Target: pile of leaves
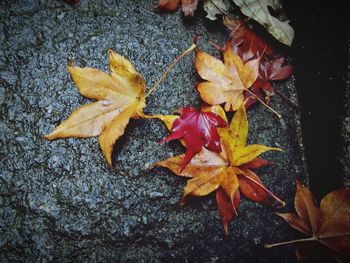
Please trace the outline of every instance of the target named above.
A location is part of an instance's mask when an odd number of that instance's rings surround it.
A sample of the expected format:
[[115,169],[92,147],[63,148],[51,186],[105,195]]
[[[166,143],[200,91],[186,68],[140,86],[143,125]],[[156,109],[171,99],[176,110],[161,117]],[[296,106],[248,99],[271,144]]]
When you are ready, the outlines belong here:
[[[247,145],[248,125],[247,117],[244,105],[240,105],[229,126],[224,115],[225,120],[218,115],[214,118],[215,107],[211,112],[199,112],[189,108],[184,108],[180,117],[173,122],[172,129],[172,134],[164,140],[179,138],[184,138],[185,143],[187,150],[185,155],[176,156],[155,164],[167,168],[177,175],[192,178],[187,183],[184,189],[184,195],[182,205],[188,196],[203,196],[215,191],[218,208],[224,225],[225,234],[227,234],[229,222],[232,220],[240,201],[240,194],[255,202],[269,205],[273,205],[273,200],[275,200],[283,206],[283,202],[269,191],[265,187],[259,178],[252,170],[269,164],[268,161],[258,158],[259,155],[270,150],[281,150],[257,144]],[[185,137],[192,134],[197,135],[198,140],[193,141],[189,144]],[[184,121],[189,119],[198,120],[184,125]],[[218,128],[216,133],[215,125],[225,125],[224,127]],[[183,134],[181,137],[176,134]],[[200,119],[204,121],[197,121]]]
[[298,261],[308,260],[314,262],[322,262],[326,263],[335,261],[338,262],[349,262],[350,258],[350,191],[347,189],[342,189],[331,192],[322,199],[320,203],[320,207],[317,207],[313,194],[297,180],[297,191],[295,197],[295,207],[296,213],[276,213],[281,217],[291,226],[305,235],[310,237],[296,240],[273,244],[265,244],[266,248],[293,243],[297,243],[296,254]]
[[[270,162],[258,156],[268,151],[282,151],[277,148],[256,144],[247,145],[248,123],[246,110],[257,101],[278,115],[270,106],[270,98],[275,92],[272,81],[288,79],[292,74],[293,67],[285,63],[285,57],[276,53],[267,43],[247,26],[246,20],[233,20],[224,15],[223,22],[231,31],[229,38],[223,46],[215,45],[222,53],[222,60],[200,50],[194,45],[180,55],[145,96],[146,87],[145,80],[128,60],[114,51],[109,50],[109,74],[88,67],[82,68],[69,64],[68,70],[81,95],[96,101],[79,108],[71,114],[69,118],[44,137],[48,140],[71,137],[82,138],[99,136],[99,143],[108,164],[112,167],[112,153],[116,141],[122,135],[131,118],[160,119],[171,133],[160,142],[179,140],[187,150],[184,154],[155,163],[155,166],[167,168],[176,175],[189,178],[185,187],[181,205],[190,197],[205,196],[215,191],[217,205],[224,228],[224,233],[228,235],[228,226],[237,211],[242,195],[254,202],[277,208],[283,207],[285,203],[267,189],[254,170],[270,164]],[[312,193],[297,181],[297,191],[295,199],[295,208],[297,213],[278,214],[292,226],[310,238],[293,241],[302,243],[297,249],[297,258],[301,259],[310,255],[310,249],[320,245],[325,246],[336,260],[349,260],[350,242],[350,191],[345,189],[332,192],[321,201],[320,209],[316,206]],[[179,110],[179,115],[146,115],[143,111],[146,105],[146,99],[154,90],[159,83],[175,65],[177,61],[195,48],[195,68],[201,79],[195,86],[202,100],[202,108],[185,107]],[[282,22],[270,15],[267,6],[276,7],[275,1],[270,0],[232,0],[241,9],[242,13],[265,25],[270,33],[283,43],[290,45],[293,38],[293,31],[287,22]],[[193,16],[198,4],[198,0],[160,0],[157,11],[174,11],[181,5],[185,16]],[[208,0],[203,3],[209,19],[217,19],[217,14],[226,15],[227,9],[221,0]],[[227,119],[226,112],[235,112],[230,124]],[[266,246],[272,247],[283,243]]]

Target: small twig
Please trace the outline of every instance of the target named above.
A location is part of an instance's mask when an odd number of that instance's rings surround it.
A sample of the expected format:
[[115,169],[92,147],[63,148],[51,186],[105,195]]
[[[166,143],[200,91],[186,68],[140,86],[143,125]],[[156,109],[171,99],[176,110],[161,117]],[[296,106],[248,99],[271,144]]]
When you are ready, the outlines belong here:
[[271,111],[280,119],[282,118],[282,116],[268,105],[264,102],[256,95],[248,89],[244,89],[249,93],[256,99]]
[[289,106],[296,110],[300,109],[298,108],[300,107],[293,102],[284,94],[278,90],[274,88],[273,87],[273,91],[278,95],[284,100],[286,101]]
[[283,242],[272,244],[265,244],[264,247],[267,248],[271,248],[277,246],[290,244],[294,243],[310,241],[316,241],[317,239],[317,237],[315,236],[311,236],[313,237],[307,238],[294,240]]
[[219,51],[222,52],[224,51],[224,48],[215,43],[211,41],[209,41],[209,45],[210,44]]
[[157,115],[159,114],[155,115],[148,115],[144,114],[143,113],[142,118],[149,119],[161,119],[163,115]]
[[197,47],[196,46],[195,44],[192,44],[190,48],[189,48],[185,51],[178,57],[175,60],[168,68],[163,74],[159,80],[157,81],[146,95],[145,98],[146,98],[153,93],[156,88],[161,82],[169,73],[174,67],[179,60]]

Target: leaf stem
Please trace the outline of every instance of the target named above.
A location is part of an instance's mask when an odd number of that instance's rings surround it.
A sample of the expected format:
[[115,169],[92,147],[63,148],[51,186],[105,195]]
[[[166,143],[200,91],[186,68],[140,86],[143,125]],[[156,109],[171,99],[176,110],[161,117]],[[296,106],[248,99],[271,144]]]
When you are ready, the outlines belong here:
[[174,60],[174,61],[163,74],[159,80],[157,81],[146,95],[145,98],[146,98],[153,93],[157,86],[158,86],[174,67],[180,59],[196,48],[196,45],[194,44],[193,43],[190,47]]
[[256,99],[266,107],[272,112],[280,119],[282,118],[282,116],[268,105],[264,102],[261,99],[248,89],[244,89],[249,93]]
[[273,91],[283,99],[287,102],[287,104],[293,108],[293,109],[298,110],[299,108],[300,107],[293,102],[284,94],[277,89],[273,88]]
[[143,116],[142,117],[146,119],[160,119],[161,120],[163,116],[164,115],[157,115],[159,114],[155,115],[149,115],[143,114]]
[[290,244],[294,243],[303,242],[312,241],[316,241],[317,239],[317,237],[315,236],[311,236],[313,237],[307,238],[294,240],[283,242],[272,244],[265,244],[264,247],[267,248],[271,248],[277,246]]

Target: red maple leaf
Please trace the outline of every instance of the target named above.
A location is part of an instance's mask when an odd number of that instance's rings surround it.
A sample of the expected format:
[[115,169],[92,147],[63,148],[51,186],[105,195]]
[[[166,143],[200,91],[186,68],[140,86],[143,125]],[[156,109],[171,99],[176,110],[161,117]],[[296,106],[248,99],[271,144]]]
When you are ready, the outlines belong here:
[[[293,74],[293,67],[290,65],[284,65],[285,59],[283,56],[274,54],[272,48],[261,38],[248,28],[243,20],[226,20],[225,23],[228,28],[232,30],[230,38],[226,44],[226,48],[229,47],[233,48],[233,51],[240,56],[244,63],[255,58],[261,57],[259,68],[259,75],[255,82],[250,89],[255,95],[261,99],[264,97],[262,92],[266,95],[265,99],[268,104],[270,96],[274,94],[274,92],[271,81],[287,79]],[[245,104],[247,108],[257,101],[250,93],[245,92]]]
[[232,30],[230,36],[230,41],[232,41],[232,46],[235,53],[240,56],[244,63],[252,59],[265,55],[263,54],[270,55],[274,52],[265,41],[246,26],[246,23],[241,20],[230,20],[226,25]]
[[[274,94],[274,90],[271,81],[287,79],[292,75],[293,71],[293,65],[283,65],[285,61],[285,58],[281,56],[277,57],[271,59],[265,56],[260,62],[259,69],[259,74],[257,79],[251,88],[251,91],[261,99],[263,98],[262,89],[266,95],[265,100],[268,104],[269,102],[270,96]],[[246,107],[248,107],[257,101],[251,94],[247,93],[245,95],[245,103]]]
[[171,134],[161,141],[161,143],[177,139],[182,139],[186,146],[186,152],[180,168],[180,172],[182,171],[191,159],[196,153],[200,152],[203,146],[210,150],[218,153],[221,152],[220,136],[217,131],[217,127],[222,127],[227,126],[227,122],[222,118],[218,115],[212,112],[207,112],[199,111],[194,108],[190,107],[184,107],[180,110],[181,116],[174,121],[171,130]]

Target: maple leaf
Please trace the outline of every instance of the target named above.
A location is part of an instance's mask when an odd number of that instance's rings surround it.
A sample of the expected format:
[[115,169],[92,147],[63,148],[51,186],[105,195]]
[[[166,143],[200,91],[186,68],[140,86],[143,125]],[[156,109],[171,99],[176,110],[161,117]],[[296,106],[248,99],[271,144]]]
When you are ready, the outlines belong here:
[[[330,262],[329,255],[319,252],[331,252],[332,256],[339,262],[349,262],[350,258],[350,189],[345,189],[337,190],[330,193],[323,198],[320,203],[320,207],[317,207],[313,194],[297,180],[297,189],[294,202],[296,213],[276,213],[291,225],[290,226],[306,235],[312,237],[297,240],[279,243],[270,245],[270,243],[264,246],[268,248],[280,245],[301,242],[312,242],[311,246],[308,244],[297,247],[297,256],[298,260],[302,260],[305,256],[309,256],[311,260],[317,260],[314,262]],[[314,243],[317,242],[327,247],[316,251],[309,251],[318,246]]]
[[53,132],[45,136],[45,139],[52,140],[62,138],[75,137],[86,138],[100,135],[99,139],[99,143],[109,165],[112,165],[112,156],[113,147],[116,141],[124,132],[130,118],[142,118],[145,105],[145,82],[143,78],[126,58],[110,50],[109,57],[110,74],[105,73],[95,69],[87,67],[83,68],[72,66],[68,66],[68,70],[80,93],[83,96],[97,101],[83,106],[79,108],[70,115],[68,119],[55,128]]
[[181,172],[179,168],[182,164],[185,157],[184,155],[173,157],[159,162],[154,165],[167,168],[177,175],[192,178],[186,182],[182,204],[187,196],[204,196],[216,190],[216,198],[220,216],[221,216],[224,225],[225,235],[228,231],[228,225],[235,213],[240,199],[240,193],[252,200],[259,203],[272,205],[272,198],[283,204],[283,202],[266,189],[261,181],[255,173],[249,169],[260,167],[269,163],[256,157],[269,150],[281,150],[257,144],[250,145],[246,145],[248,130],[248,123],[245,109],[242,105],[235,114],[229,127],[222,128],[218,128],[219,134],[223,143],[223,150],[219,153],[213,152],[203,147],[201,152],[195,155]]
[[[284,65],[285,58],[282,56],[273,54],[273,51],[266,42],[252,31],[246,27],[245,23],[240,20],[232,20],[226,17],[225,21],[225,25],[232,30],[230,37],[226,44],[232,47],[234,52],[241,58],[244,63],[255,58],[262,57],[259,64],[259,73],[256,80],[250,89],[252,93],[256,95],[258,98],[263,99],[262,91],[266,94],[265,101],[269,104],[270,96],[275,94],[271,81],[287,79],[293,74],[293,67],[290,65]],[[258,100],[250,93],[246,92],[244,94],[245,100],[245,104],[247,108]]]
[[201,151],[202,147],[203,146],[215,152],[221,152],[220,138],[216,127],[223,127],[227,125],[227,120],[222,118],[221,116],[211,111],[210,108],[199,111],[191,107],[183,107],[180,111],[180,117],[176,118],[173,122],[170,135],[161,141],[161,143],[177,139],[182,139],[186,148],[186,153],[180,168],[180,171],[182,171],[194,155]]
[[182,10],[185,16],[193,16],[195,11],[196,11],[198,3],[198,0],[160,0],[157,7],[156,6],[156,10],[166,12],[171,12],[176,11],[180,4],[182,6]]
[[229,41],[233,42],[232,43],[232,47],[235,53],[242,59],[244,63],[252,59],[260,57],[264,55],[264,54],[268,55],[272,55],[273,51],[269,45],[259,36],[255,32],[251,30],[247,27],[245,22],[239,19],[233,20],[225,16],[224,22],[225,26],[231,30]]
[[[257,79],[254,83],[251,88],[252,93],[254,93],[257,97],[262,98],[263,96],[260,90],[263,90],[266,95],[265,100],[269,104],[271,94],[274,95],[274,89],[271,83],[271,81],[287,79],[292,75],[293,71],[293,66],[289,65],[283,66],[285,59],[284,57],[279,57],[271,59],[264,57],[261,61],[259,67],[259,74]],[[247,108],[252,104],[256,102],[256,98],[249,94],[250,93],[245,93],[245,103]]]
[[254,83],[258,76],[259,58],[253,59],[244,64],[240,57],[233,52],[231,45],[226,45],[223,55],[224,57],[224,63],[216,58],[202,51],[196,51],[195,62],[197,71],[201,78],[207,80],[198,84],[197,89],[202,99],[207,103],[211,105],[216,105],[225,103],[225,111],[235,110],[239,108],[242,104],[244,100],[243,92],[247,90]]

